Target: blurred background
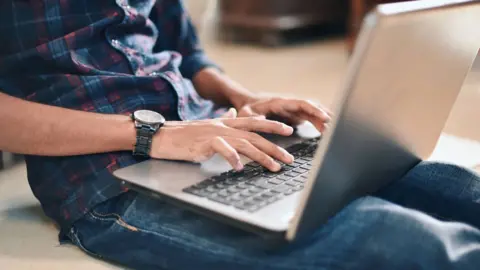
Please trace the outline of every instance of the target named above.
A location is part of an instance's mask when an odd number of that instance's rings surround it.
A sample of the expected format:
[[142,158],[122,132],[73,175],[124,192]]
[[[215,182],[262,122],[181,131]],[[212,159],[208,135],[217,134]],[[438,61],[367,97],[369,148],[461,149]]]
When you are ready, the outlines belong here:
[[[315,98],[327,106],[331,105],[337,91],[341,88],[349,57],[354,47],[356,38],[365,15],[379,4],[406,1],[372,0],[185,0],[185,3],[200,34],[202,42],[209,56],[222,66],[229,75],[243,84],[253,91],[268,92],[305,98]],[[446,133],[461,137],[480,141],[480,125],[471,123],[478,123],[480,114],[480,83],[473,87],[465,88],[459,96],[445,129]],[[422,59],[411,60],[413,65]]]

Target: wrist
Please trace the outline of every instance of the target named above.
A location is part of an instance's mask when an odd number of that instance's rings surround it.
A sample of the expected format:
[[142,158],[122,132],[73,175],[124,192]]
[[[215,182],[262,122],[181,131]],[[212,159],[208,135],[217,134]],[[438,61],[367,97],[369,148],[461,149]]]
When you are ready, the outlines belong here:
[[175,131],[181,128],[181,125],[177,126],[175,121],[166,121],[160,130],[153,136],[152,141],[151,152],[150,154],[152,158],[161,159],[174,159],[174,153],[171,149],[174,144],[173,138],[175,137]]
[[110,130],[113,131],[113,136],[107,141],[114,144],[113,148],[122,151],[132,151],[136,142],[136,130],[134,124],[129,116],[118,115],[120,116],[117,116],[113,125]]
[[215,69],[211,68],[205,68],[199,72],[194,78],[194,84],[198,93],[204,98],[212,100],[219,105],[232,106],[238,109],[251,102],[257,99],[256,95],[241,85],[224,74],[219,72]]

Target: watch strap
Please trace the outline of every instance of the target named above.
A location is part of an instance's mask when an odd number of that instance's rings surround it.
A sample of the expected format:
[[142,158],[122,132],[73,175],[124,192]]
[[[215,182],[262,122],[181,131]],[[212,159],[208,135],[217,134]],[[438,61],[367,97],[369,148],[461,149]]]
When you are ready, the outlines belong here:
[[157,130],[154,128],[148,125],[141,124],[136,127],[136,143],[133,151],[133,155],[138,156],[149,157],[153,136],[155,134]]

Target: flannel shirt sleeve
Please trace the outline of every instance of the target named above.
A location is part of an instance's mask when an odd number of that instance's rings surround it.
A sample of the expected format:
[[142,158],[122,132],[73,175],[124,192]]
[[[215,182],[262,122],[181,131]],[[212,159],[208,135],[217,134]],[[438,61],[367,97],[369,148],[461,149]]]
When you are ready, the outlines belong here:
[[179,70],[185,78],[192,79],[195,74],[202,69],[208,67],[214,67],[221,70],[219,66],[208,58],[201,46],[195,26],[194,26],[182,0],[171,0],[169,1],[158,1],[155,5],[150,18],[155,24],[162,36],[171,37],[167,39],[163,38],[158,40],[153,51],[158,52],[166,50],[171,50],[179,52],[182,56],[183,60]]

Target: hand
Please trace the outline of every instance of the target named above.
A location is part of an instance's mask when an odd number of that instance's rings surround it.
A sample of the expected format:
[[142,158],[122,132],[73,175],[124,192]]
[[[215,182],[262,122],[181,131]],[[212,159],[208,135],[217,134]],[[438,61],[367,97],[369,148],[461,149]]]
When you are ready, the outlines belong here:
[[279,122],[267,120],[263,117],[259,116],[255,117],[235,118],[236,110],[230,110],[224,118],[194,121],[166,122],[153,139],[151,154],[153,158],[199,162],[209,159],[217,153],[224,157],[231,165],[234,169],[239,170],[243,169],[239,154],[241,154],[257,162],[272,171],[277,171],[282,168],[274,159],[287,163],[293,163],[293,156],[289,154],[286,150],[270,142],[254,132],[259,132],[272,133],[286,136],[290,136],[293,132],[293,128]]
[[322,133],[325,129],[326,125],[330,120],[331,114],[326,108],[319,107],[308,101],[299,99],[295,99],[275,97],[270,97],[266,98],[258,98],[249,101],[240,108],[238,114],[239,117],[246,117],[250,116],[263,115],[271,119],[279,120],[292,125],[298,125],[305,121],[309,121]]

